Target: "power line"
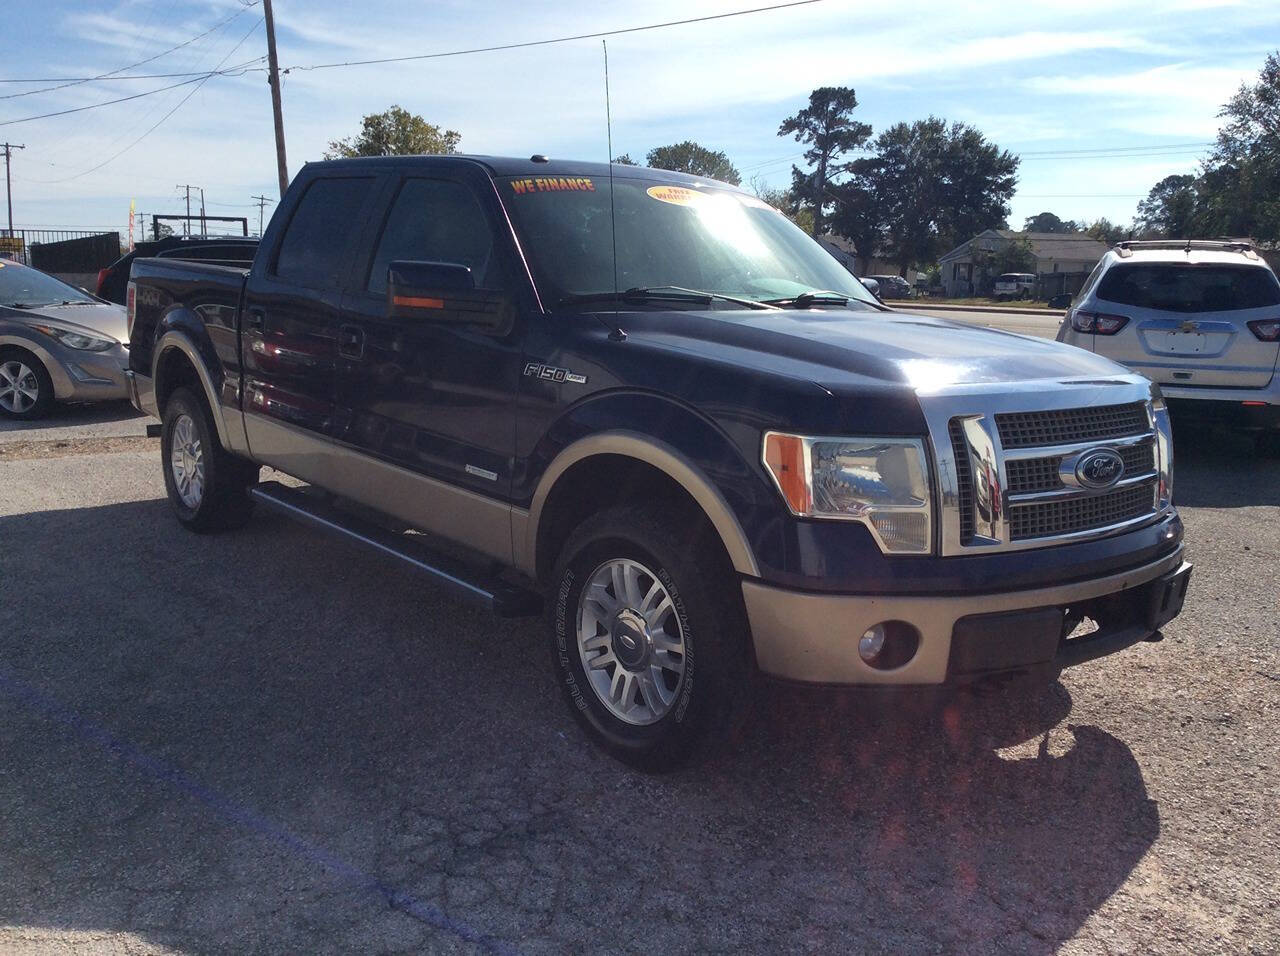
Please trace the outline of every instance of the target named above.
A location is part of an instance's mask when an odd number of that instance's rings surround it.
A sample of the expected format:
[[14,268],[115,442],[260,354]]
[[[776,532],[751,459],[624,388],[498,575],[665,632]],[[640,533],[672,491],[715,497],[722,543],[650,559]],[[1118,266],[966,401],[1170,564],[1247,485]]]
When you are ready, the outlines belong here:
[[260,18],[226,55],[214,70],[208,74],[171,109],[145,132],[119,151],[97,165],[67,177],[51,180],[30,180],[45,184],[56,184],[70,181],[101,169],[131,149],[152,133],[188,101],[202,87],[203,83],[213,76],[218,74],[218,69],[244,44],[264,21]]
[[692,18],[562,37],[443,52],[410,55],[375,59],[292,66],[281,72],[288,73],[293,70],[307,71],[324,69],[381,64],[450,57],[533,47],[589,39],[594,39],[712,21],[802,6],[822,2],[822,0],[794,0],[789,2]]
[[1047,155],[1057,155],[1061,154],[1072,155],[1100,152],[1126,152],[1159,149],[1173,149],[1195,147],[1204,147],[1214,145],[1213,141],[1190,142],[1158,144],[1150,144],[1143,146],[1117,147],[1096,147],[1081,149],[1058,149],[1034,151],[1021,151],[1019,155],[1024,156]]
[[264,57],[258,57],[245,63],[224,70],[218,69],[199,75],[194,79],[190,79],[159,88],[115,99],[73,108],[11,120],[0,121],[0,126],[14,125],[41,119],[57,117],[86,111],[137,99],[195,83],[201,85],[213,76],[241,75],[247,71],[246,66],[260,61]]
[[[147,58],[94,77],[69,79],[65,82],[55,81],[33,80],[29,82],[59,82],[60,85],[0,96],[0,100],[18,98],[67,88],[84,83],[112,79],[137,79],[141,77],[123,77],[116,75],[158,59],[185,47],[215,32],[238,18],[260,0],[253,0],[253,3],[243,6],[237,12],[201,33],[170,48]],[[24,82],[19,80],[5,80],[2,82]]]

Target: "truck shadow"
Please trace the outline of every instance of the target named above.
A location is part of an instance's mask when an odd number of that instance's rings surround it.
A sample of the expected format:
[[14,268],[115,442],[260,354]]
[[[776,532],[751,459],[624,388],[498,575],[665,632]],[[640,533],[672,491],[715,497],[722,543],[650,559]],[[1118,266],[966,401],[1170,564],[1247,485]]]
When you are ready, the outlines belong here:
[[88,404],[84,403],[55,403],[46,417],[30,421],[21,421],[0,417],[0,432],[30,431],[32,440],[39,440],[39,432],[50,429],[81,425],[103,424],[144,418],[142,414],[132,407],[127,399]]
[[1029,953],[1052,953],[1119,888],[1159,835],[1159,816],[1133,755],[1122,741],[1095,726],[1063,726],[1072,704],[1064,687],[955,703],[937,711],[843,695],[766,688],[751,724],[733,751],[701,767],[655,778],[632,773],[588,746],[560,702],[539,622],[500,622],[444,598],[410,573],[264,514],[239,534],[196,538],[177,528],[162,500],[0,518],[0,541],[38,542],[33,548],[0,550],[0,806],[5,808],[0,860],[0,943],[8,931],[106,942],[114,934],[194,952],[466,949],[589,950],[734,948],[909,951],[1006,947]]
[[1280,505],[1280,459],[1264,457],[1256,450],[1252,436],[1229,428],[1174,421],[1174,496],[1176,505],[1198,507],[1238,507]]

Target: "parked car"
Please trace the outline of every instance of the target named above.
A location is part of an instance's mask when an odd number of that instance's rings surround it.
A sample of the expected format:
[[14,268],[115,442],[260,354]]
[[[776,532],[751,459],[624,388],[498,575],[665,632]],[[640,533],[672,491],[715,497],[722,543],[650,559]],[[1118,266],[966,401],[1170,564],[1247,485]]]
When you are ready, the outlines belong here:
[[[134,264],[129,375],[135,405],[163,420],[161,468],[175,518],[194,532],[241,526],[257,502],[393,557],[502,615],[543,614],[548,658],[571,713],[600,745],[642,768],[668,767],[727,740],[760,673],[796,682],[943,687],[1022,675],[1047,680],[1065,668],[1149,639],[1181,609],[1191,569],[1183,561],[1182,524],[1170,500],[1170,424],[1158,389],[1144,378],[1082,349],[886,308],[804,232],[750,194],[715,181],[660,170],[554,160],[455,156],[394,156],[307,164],[288,187],[249,271],[156,258]],[[264,464],[311,484],[313,492],[259,479]],[[364,590],[376,601],[376,580],[316,583]],[[405,527],[448,542],[447,557]],[[494,639],[521,639],[525,629],[500,629]],[[1073,634],[1086,615],[1098,629]],[[477,659],[471,680],[490,679]]]
[[12,261],[0,260],[0,416],[19,419],[35,419],[47,414],[55,401],[86,402],[126,398],[128,394],[124,372],[128,362],[125,308],[102,301],[43,272]]
[[993,288],[993,297],[999,301],[1020,300],[1030,299],[1033,294],[1036,282],[1035,274],[1017,273],[1005,273],[996,278]]
[[1124,241],[1106,253],[1075,298],[1060,327],[1057,340],[1085,348],[1120,363],[1158,383],[1163,394],[1180,418],[1226,423],[1256,432],[1266,450],[1275,450],[1280,429],[1280,283],[1268,265],[1247,242],[1177,241]]
[[912,296],[912,287],[903,277],[896,275],[876,275],[868,277],[877,282],[879,286],[881,299],[904,299]]
[[158,240],[136,243],[135,248],[98,272],[96,293],[99,297],[121,305],[125,304],[126,287],[133,262],[140,258],[157,257],[207,262],[246,269],[251,265],[258,243],[258,238],[244,237],[221,238],[198,236],[168,236]]
[[877,299],[881,298],[880,294],[881,288],[879,282],[875,279],[871,277],[861,277],[857,280]]

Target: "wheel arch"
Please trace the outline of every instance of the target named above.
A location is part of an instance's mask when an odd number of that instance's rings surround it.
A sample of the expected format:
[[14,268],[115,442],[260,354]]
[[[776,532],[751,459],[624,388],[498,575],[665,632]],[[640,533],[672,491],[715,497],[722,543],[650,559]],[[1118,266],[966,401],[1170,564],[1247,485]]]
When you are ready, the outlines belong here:
[[223,448],[232,449],[230,432],[224,417],[222,405],[218,398],[218,390],[199,348],[189,334],[183,330],[171,329],[162,334],[154,350],[153,377],[157,408],[163,418],[165,404],[174,390],[185,385],[203,396],[211,412],[218,438]]
[[[513,521],[513,546],[520,569],[538,580],[545,580],[561,546],[574,525],[572,518],[602,501],[623,500],[617,495],[619,471],[632,481],[651,493],[680,495],[699,510],[714,529],[735,572],[759,577],[759,568],[743,528],[722,493],[693,461],[673,446],[650,436],[619,429],[585,436],[563,449],[550,463],[537,485],[526,520]],[[584,502],[583,490],[594,490]]]

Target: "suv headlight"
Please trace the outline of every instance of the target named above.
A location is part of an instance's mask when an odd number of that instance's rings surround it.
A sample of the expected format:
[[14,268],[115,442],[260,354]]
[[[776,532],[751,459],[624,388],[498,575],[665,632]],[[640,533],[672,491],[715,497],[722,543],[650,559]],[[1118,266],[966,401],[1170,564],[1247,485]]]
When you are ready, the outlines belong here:
[[923,439],[871,437],[861,438],[808,437],[767,431],[763,444],[763,461],[792,513],[799,517],[860,521],[868,527],[885,553],[929,554],[932,546],[932,494]]
[[57,340],[62,344],[72,349],[96,352],[100,352],[108,350],[117,344],[114,340],[52,326],[34,325],[33,328]]

